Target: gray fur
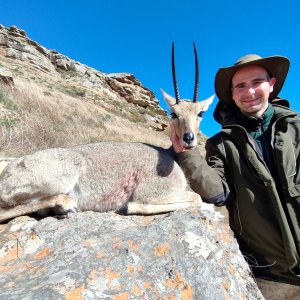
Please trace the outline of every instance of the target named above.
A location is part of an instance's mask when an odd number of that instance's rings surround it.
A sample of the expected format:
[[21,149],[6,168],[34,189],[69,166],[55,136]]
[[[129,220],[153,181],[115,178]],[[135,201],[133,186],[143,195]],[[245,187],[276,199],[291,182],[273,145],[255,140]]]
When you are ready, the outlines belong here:
[[102,212],[113,210],[128,214],[155,214],[193,206],[200,206],[202,201],[199,195],[192,192],[187,191],[187,182],[182,170],[174,159],[174,154],[171,150],[140,143],[103,142],[93,144],[83,145],[67,148],[56,148],[43,150],[17,159],[10,163],[0,175],[0,222],[10,218],[47,208],[57,207],[62,213],[89,210]]

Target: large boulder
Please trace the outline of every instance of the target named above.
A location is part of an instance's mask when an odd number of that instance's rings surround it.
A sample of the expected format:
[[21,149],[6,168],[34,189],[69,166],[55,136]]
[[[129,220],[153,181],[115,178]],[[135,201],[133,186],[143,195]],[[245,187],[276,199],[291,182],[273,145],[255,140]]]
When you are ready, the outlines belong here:
[[231,232],[219,213],[206,210],[182,210],[173,213],[154,216],[121,216],[112,212],[106,213],[87,212],[74,214],[64,219],[48,217],[39,221],[28,217],[20,217],[0,226],[0,285],[2,299],[173,299],[218,299],[263,299],[252,277],[248,266],[240,252]]

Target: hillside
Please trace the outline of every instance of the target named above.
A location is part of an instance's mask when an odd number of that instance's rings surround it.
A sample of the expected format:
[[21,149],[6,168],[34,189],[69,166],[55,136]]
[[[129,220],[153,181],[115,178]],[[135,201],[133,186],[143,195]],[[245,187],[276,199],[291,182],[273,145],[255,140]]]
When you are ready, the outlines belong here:
[[153,92],[143,85],[134,75],[126,73],[116,73],[106,74],[73,60],[54,50],[49,50],[29,38],[25,32],[15,26],[7,28],[0,24],[0,124],[1,128],[0,141],[0,155],[11,155],[15,156],[25,154],[49,147],[66,146],[108,140],[147,142],[156,145],[166,147],[170,146],[168,127],[169,119],[166,111],[161,108]]

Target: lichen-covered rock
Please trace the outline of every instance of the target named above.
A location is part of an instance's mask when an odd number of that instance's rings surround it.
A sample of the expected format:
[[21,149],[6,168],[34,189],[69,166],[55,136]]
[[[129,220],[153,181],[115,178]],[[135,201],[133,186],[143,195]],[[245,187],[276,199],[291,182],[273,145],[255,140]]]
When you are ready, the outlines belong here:
[[75,214],[60,220],[50,217],[38,221],[28,217],[20,217],[0,227],[0,293],[2,299],[164,299],[232,299],[263,299],[228,227],[220,217],[219,213],[209,211],[184,210],[156,216],[121,216],[114,213],[103,213],[87,212]]

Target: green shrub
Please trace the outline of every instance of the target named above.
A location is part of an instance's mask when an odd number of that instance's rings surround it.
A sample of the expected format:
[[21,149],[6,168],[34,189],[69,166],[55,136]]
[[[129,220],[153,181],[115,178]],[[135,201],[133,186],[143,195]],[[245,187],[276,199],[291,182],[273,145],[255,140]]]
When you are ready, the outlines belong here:
[[47,91],[43,91],[43,94],[46,96],[51,96],[52,95],[51,92]]
[[60,89],[63,93],[67,94],[73,97],[84,97],[86,95],[86,91],[85,89],[80,87],[72,86],[63,85]]
[[17,107],[13,100],[12,100],[11,96],[8,95],[6,91],[5,91],[0,88],[0,103],[2,103],[4,107],[11,110],[15,110]]
[[4,126],[7,129],[12,129],[16,124],[16,120],[8,118],[9,117],[4,116],[3,118],[0,118],[0,126]]

